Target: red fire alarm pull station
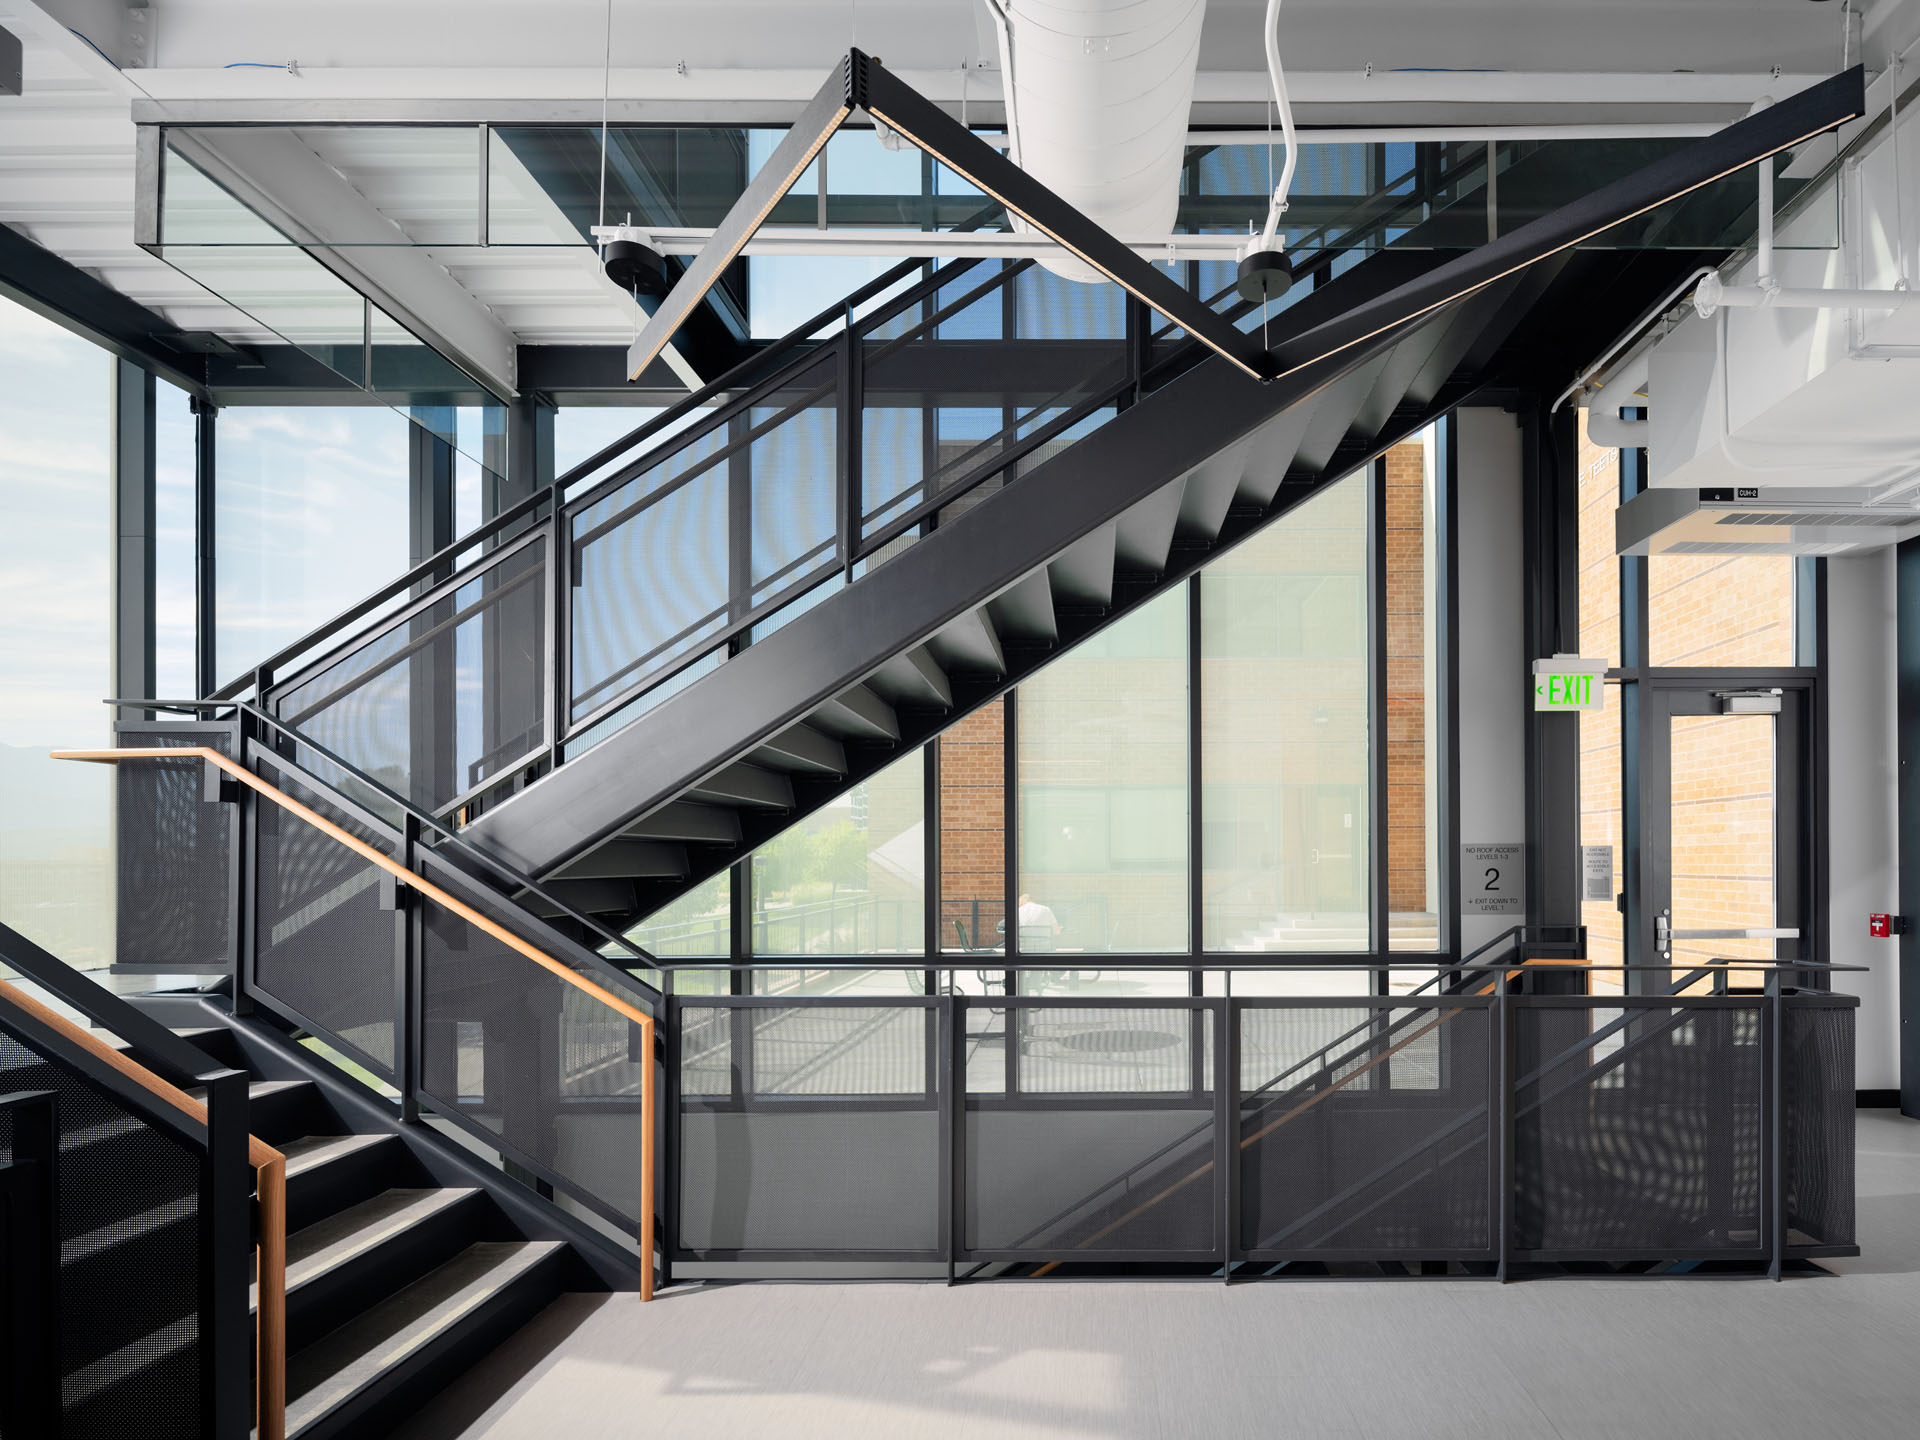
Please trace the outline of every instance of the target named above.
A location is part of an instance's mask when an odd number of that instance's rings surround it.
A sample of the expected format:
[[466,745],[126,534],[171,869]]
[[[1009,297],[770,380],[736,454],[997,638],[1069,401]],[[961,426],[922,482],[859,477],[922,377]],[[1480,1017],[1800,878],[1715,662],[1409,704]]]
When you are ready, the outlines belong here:
[[1909,923],[1905,916],[1876,913],[1870,916],[1870,937],[1875,938],[1892,938],[1908,933]]

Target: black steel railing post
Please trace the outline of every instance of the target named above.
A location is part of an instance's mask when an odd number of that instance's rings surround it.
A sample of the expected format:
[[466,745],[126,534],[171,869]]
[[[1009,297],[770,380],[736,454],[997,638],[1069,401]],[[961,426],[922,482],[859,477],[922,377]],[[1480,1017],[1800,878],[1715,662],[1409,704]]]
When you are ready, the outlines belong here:
[[854,307],[848,304],[839,345],[836,419],[838,548],[842,571],[849,582],[859,554],[863,512],[862,485],[863,347],[856,326]]
[[1493,1062],[1495,1098],[1495,1120],[1494,1213],[1496,1236],[1496,1276],[1501,1284],[1509,1282],[1515,1212],[1515,1142],[1513,1076],[1515,1050],[1511,1004],[1510,972],[1504,964],[1494,974]]
[[564,739],[572,718],[571,661],[571,604],[576,582],[569,514],[558,493],[546,521],[548,532],[549,597],[545,618],[550,685],[546,697],[548,712],[549,768],[557,768],[564,760]]
[[946,1212],[945,1242],[948,1254],[948,1284],[957,1283],[957,1268],[965,1253],[966,1142],[967,1042],[967,998],[953,986],[949,972],[948,992],[945,997],[947,1041],[944,1105],[944,1124],[947,1152],[945,1208]]
[[[396,1000],[395,1066],[400,1085],[400,1114],[405,1123],[419,1119],[417,1097],[422,1088],[423,1074],[422,1038],[423,1034],[421,955],[423,951],[424,907],[409,903],[407,888],[383,875],[383,900],[390,894],[396,915],[394,995]],[[420,829],[418,819],[410,813],[402,816],[398,860],[411,874],[417,870]]]
[[201,1393],[206,1432],[214,1440],[246,1440],[253,1428],[252,1329],[248,1289],[254,1238],[253,1174],[249,1165],[248,1074],[237,1070],[221,1070],[200,1076],[208,1115],[206,1146],[202,1159],[199,1217],[200,1280]]
[[1767,1085],[1766,1090],[1768,1170],[1768,1276],[1775,1281],[1782,1279],[1786,1244],[1786,1193],[1784,1139],[1784,1033],[1783,1012],[1784,998],[1779,969],[1768,971],[1765,983],[1765,1002],[1768,1012],[1768,1040],[1765,1048]]
[[1214,1039],[1216,1117],[1215,1162],[1220,1192],[1219,1215],[1223,1283],[1232,1284],[1234,1267],[1239,1257],[1240,1126],[1239,1119],[1240,1020],[1236,1004],[1230,997],[1221,999],[1213,1013],[1222,1030]]
[[0,1435],[57,1437],[60,1429],[60,1372],[55,1350],[59,1324],[58,1141],[55,1092],[43,1089],[0,1096],[0,1110],[12,1114],[11,1157],[0,1169],[0,1256],[4,1256],[0,1313],[0,1366],[4,1366],[4,1381],[0,1383]]

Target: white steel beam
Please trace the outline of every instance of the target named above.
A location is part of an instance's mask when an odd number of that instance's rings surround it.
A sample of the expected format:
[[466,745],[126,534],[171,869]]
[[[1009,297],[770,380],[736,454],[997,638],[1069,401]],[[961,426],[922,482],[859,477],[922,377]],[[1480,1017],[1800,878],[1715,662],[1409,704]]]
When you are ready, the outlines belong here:
[[[307,242],[311,254],[405,328],[508,399],[516,393],[515,337],[444,269],[292,133],[270,127],[176,133],[171,140],[181,153],[255,212],[291,236]],[[369,236],[391,234],[391,244],[367,244]]]

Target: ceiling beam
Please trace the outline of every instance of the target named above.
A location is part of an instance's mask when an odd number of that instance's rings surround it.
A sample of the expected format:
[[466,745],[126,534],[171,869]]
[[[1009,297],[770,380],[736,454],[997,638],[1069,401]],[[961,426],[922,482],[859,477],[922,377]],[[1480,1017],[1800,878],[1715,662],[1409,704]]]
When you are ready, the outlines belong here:
[[204,358],[172,323],[8,227],[0,223],[0,294],[82,335],[114,355],[149,368],[171,384],[205,398]]
[[[304,68],[297,77],[266,70],[147,70],[139,76],[147,97],[132,101],[136,123],[261,123],[414,121],[599,124],[604,84],[611,123],[791,124],[818,89],[818,69],[615,69],[607,76],[598,68],[410,68]],[[1488,123],[1542,120],[1578,108],[1584,121],[1684,118],[1732,120],[1764,94],[1779,100],[1826,79],[1825,74],[1709,73],[1290,71],[1286,79],[1297,117],[1310,124],[1316,107],[1364,108],[1371,120],[1422,124],[1421,108],[1477,115]],[[964,85],[956,69],[895,71],[897,79],[955,113],[964,104],[973,123],[1003,123],[1000,74],[992,70],[970,72]],[[1260,112],[1270,101],[1265,71],[1201,71],[1195,79],[1194,118],[1203,123],[1232,120],[1209,111]]]

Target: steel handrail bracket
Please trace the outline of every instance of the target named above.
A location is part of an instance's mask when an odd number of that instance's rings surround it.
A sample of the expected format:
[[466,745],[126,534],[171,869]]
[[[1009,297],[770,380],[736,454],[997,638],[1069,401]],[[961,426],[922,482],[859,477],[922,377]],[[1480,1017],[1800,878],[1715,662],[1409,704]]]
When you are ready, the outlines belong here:
[[641,1189],[638,1239],[641,1251],[640,1299],[652,1299],[655,1195],[655,1094],[650,1062],[656,1048],[655,1017],[530,943],[476,909],[211,747],[183,746],[52,752],[53,759],[110,764],[131,760],[200,759],[332,839],[384,873],[455,915],[640,1028],[644,1053],[649,1062],[641,1071]]

